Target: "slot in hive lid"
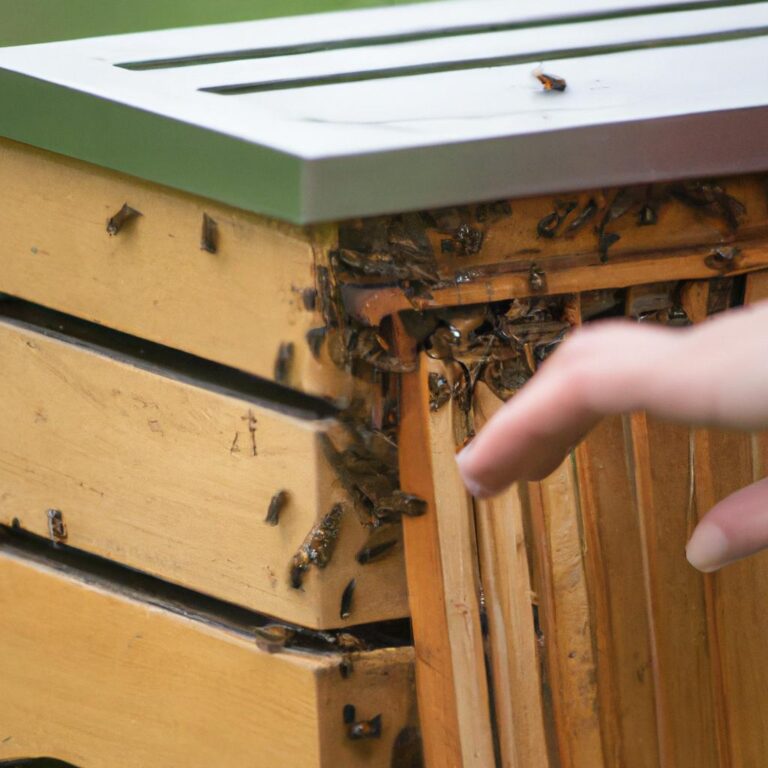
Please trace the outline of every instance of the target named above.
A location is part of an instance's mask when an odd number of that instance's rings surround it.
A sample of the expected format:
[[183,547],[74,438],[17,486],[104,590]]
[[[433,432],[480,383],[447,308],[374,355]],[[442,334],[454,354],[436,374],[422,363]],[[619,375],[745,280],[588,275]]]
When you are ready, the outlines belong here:
[[[570,0],[466,0],[169,30],[0,49],[0,135],[248,209],[302,223],[570,189],[768,169],[768,87],[763,76],[768,27],[768,2],[629,0],[589,0],[575,9]],[[567,80],[567,91],[545,93],[531,73],[538,63]]]

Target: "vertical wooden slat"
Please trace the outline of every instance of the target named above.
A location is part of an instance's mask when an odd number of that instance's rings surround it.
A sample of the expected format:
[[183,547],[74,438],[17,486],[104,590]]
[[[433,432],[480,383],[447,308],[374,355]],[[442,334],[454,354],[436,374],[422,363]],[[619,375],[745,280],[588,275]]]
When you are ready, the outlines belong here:
[[[718,591],[718,619],[726,693],[725,703],[731,740],[732,768],[751,768],[765,765],[768,758],[768,663],[765,656],[768,645],[768,611],[765,604],[765,596],[768,591],[768,553],[764,552],[726,567],[715,575]],[[752,437],[739,433],[712,431],[710,437],[710,466],[713,501],[717,501],[767,473],[765,462],[767,441],[765,434]],[[768,272],[752,274],[747,278],[746,303],[768,299]],[[763,334],[768,347],[768,329],[756,327],[753,332]]]
[[[478,545],[488,624],[496,719],[502,768],[549,768],[543,710],[541,681],[534,623],[528,558],[525,541],[522,504],[518,487],[514,486],[494,499],[475,501]],[[475,389],[474,409],[475,425],[478,430],[503,404],[482,382]]]
[[640,412],[629,417],[636,499],[641,524],[653,676],[656,694],[656,712],[659,741],[659,765],[663,768],[717,768],[718,764],[714,717],[714,703],[711,686],[706,604],[702,577],[689,566],[684,556],[684,547],[692,527],[693,503],[689,463],[690,433],[688,429],[650,419]]
[[403,519],[403,533],[407,581],[416,659],[417,697],[426,767],[462,768],[456,693],[448,634],[447,617],[433,479],[433,468],[429,450],[429,439],[427,419],[428,391],[422,370],[401,376],[399,451],[400,481],[403,489],[419,496],[427,502],[428,513],[421,517]]
[[463,768],[487,768],[495,763],[482,633],[480,624],[479,577],[472,504],[459,475],[455,459],[453,403],[435,412],[430,411],[428,381],[430,369],[441,364],[422,355],[417,372],[403,376],[401,396],[400,464],[402,488],[427,500],[428,510],[424,517],[404,519],[405,555],[417,661],[417,683],[421,722],[428,768],[459,766]]
[[560,760],[563,768],[599,768],[605,764],[601,738],[597,689],[597,651],[593,636],[579,516],[579,500],[573,458],[569,457],[556,471],[542,482],[529,484],[533,533],[536,546],[536,568],[538,572],[540,609]]
[[598,654],[597,663],[600,718],[607,765],[617,768],[657,768],[659,760],[654,702],[654,687],[639,522],[627,470],[622,419],[617,416],[604,419],[576,450],[582,518],[586,546],[585,561],[593,611]]
[[[719,594],[719,580],[716,574],[703,574],[705,604],[707,621],[707,633],[710,681],[713,699],[713,712],[718,763],[720,768],[731,768],[731,735],[726,704],[726,694],[723,670],[721,627],[721,598]],[[693,448],[692,467],[694,481],[693,485],[696,516],[699,520],[716,502],[716,493],[714,481],[715,468],[712,461],[712,438],[714,433],[708,430],[694,429],[692,433]],[[707,283],[699,281],[687,285],[683,292],[683,307],[693,323],[703,322],[707,317],[709,292]],[[748,457],[744,467],[749,469],[750,461]]]
[[[718,700],[712,684],[719,666],[719,657],[710,646],[712,612],[711,601],[703,577],[692,570],[684,558],[684,547],[695,523],[697,474],[694,458],[695,441],[689,428],[661,422],[641,412],[628,417],[635,498],[639,516],[648,611],[648,630],[650,639],[660,766],[666,768],[716,768],[720,763],[717,710]],[[695,320],[706,308],[708,294],[705,282],[688,286],[684,292],[684,308]],[[633,294],[630,290],[627,299],[628,310],[633,304]]]
[[[590,601],[597,658],[597,685],[602,743],[607,765],[624,767],[649,765],[658,756],[648,632],[646,616],[643,564],[636,510],[633,505],[624,447],[624,431],[620,417],[605,419],[575,450],[586,575]],[[573,302],[572,322],[582,325],[581,296]]]

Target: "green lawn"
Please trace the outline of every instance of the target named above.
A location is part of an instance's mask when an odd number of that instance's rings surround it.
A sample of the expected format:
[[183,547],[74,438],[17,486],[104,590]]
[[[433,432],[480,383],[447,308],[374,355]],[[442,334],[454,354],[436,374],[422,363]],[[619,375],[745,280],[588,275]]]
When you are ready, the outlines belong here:
[[0,0],[0,46],[174,27],[244,20],[313,12],[402,4],[411,0]]

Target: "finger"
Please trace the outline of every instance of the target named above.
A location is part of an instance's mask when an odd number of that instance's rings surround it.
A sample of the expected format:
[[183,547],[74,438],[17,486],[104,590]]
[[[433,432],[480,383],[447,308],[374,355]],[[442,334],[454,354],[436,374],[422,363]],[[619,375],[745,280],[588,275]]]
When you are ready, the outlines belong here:
[[667,361],[676,358],[680,335],[665,329],[641,327],[628,322],[614,321],[578,331],[545,363],[535,377],[494,416],[458,458],[461,473],[470,491],[477,496],[492,496],[517,479],[540,479],[556,468],[571,447],[579,441],[603,415],[642,408],[649,398],[648,371],[667,367]]
[[690,563],[700,571],[709,572],[768,547],[768,479],[764,479],[733,494],[719,503],[704,517],[695,530],[686,548],[686,554]]

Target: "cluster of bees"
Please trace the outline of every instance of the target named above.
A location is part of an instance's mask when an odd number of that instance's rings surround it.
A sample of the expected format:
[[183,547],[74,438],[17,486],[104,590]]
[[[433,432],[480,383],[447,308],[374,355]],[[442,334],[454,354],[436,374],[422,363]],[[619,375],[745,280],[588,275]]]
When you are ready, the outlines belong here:
[[606,200],[602,194],[591,197],[582,206],[576,200],[555,200],[553,210],[537,222],[537,235],[541,238],[551,239],[560,236],[572,236],[589,224],[593,222],[601,261],[607,262],[609,249],[622,238],[617,232],[608,231],[611,224],[628,215],[635,215],[637,226],[652,226],[658,223],[660,208],[671,200],[675,200],[705,216],[722,221],[728,230],[735,231],[746,211],[745,206],[717,183],[705,181],[688,181],[670,184],[622,188],[615,192],[611,200]]
[[501,400],[506,400],[519,390],[563,339],[572,325],[568,322],[566,304],[561,297],[541,297],[435,312],[436,327],[426,340],[426,351],[430,357],[446,361],[457,369],[451,385],[443,374],[429,374],[430,408],[435,412],[452,398],[463,412],[470,412],[475,385],[482,380]]

